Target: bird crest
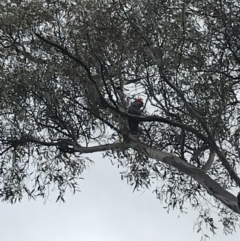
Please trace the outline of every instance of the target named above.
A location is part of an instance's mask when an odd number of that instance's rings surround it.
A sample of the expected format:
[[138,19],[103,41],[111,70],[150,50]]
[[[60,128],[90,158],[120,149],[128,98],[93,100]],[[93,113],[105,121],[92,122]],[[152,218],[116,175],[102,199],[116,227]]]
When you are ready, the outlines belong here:
[[143,99],[142,98],[138,98],[137,97],[136,102],[141,104],[142,107],[143,105]]

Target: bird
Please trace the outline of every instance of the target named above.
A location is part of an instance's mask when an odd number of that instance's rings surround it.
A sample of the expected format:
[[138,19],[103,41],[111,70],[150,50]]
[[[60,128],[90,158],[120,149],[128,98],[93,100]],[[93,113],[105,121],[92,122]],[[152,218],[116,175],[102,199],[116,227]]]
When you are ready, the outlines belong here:
[[[137,115],[140,116],[141,114],[141,109],[143,106],[143,102],[142,98],[138,98],[133,102],[132,102],[128,109],[128,113],[133,115]],[[139,134],[138,133],[139,120],[133,117],[128,117],[128,121],[130,132],[131,134],[135,135]]]

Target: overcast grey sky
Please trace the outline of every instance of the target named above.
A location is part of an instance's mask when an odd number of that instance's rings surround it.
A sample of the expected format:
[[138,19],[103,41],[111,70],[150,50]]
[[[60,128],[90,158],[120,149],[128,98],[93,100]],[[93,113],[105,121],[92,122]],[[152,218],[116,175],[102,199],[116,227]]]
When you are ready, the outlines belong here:
[[[169,241],[200,241],[200,235],[193,231],[193,225],[198,215],[189,208],[189,214],[182,215],[178,219],[179,211],[172,211],[169,215],[162,205],[150,191],[132,193],[131,187],[120,179],[119,170],[116,166],[112,166],[108,160],[102,159],[100,154],[93,155],[95,163],[90,169],[86,171],[84,177],[86,179],[80,182],[82,192],[73,195],[69,193],[66,197],[66,204],[55,203],[55,198],[52,194],[46,203],[40,199],[36,201],[28,201],[26,197],[22,202],[14,205],[1,203],[0,210],[0,227],[1,241],[77,241],[81,240],[88,241],[156,241],[160,240]],[[232,236],[224,236],[221,229],[218,236],[211,236],[210,241],[239,241],[239,231]]]

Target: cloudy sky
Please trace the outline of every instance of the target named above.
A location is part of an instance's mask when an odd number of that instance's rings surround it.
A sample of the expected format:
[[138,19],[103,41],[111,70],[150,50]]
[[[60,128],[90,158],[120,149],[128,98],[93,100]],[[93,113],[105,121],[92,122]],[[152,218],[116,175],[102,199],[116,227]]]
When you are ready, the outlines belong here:
[[[0,203],[0,227],[1,241],[77,241],[81,240],[88,241],[155,241],[161,240],[172,241],[200,241],[201,235],[193,231],[194,225],[197,215],[193,210],[189,209],[189,214],[179,216],[179,211],[173,211],[168,214],[161,204],[149,190],[132,193],[131,187],[121,180],[117,167],[112,165],[108,160],[100,158],[99,154],[93,156],[95,163],[90,169],[86,171],[84,176],[85,180],[81,181],[81,192],[74,195],[70,193],[66,196],[66,203],[55,203],[56,198],[52,193],[47,202],[40,199],[36,201],[28,201],[26,197],[21,203],[13,205],[5,203]],[[239,231],[232,236],[225,236],[220,229],[217,236],[210,235],[210,241],[239,241]]]

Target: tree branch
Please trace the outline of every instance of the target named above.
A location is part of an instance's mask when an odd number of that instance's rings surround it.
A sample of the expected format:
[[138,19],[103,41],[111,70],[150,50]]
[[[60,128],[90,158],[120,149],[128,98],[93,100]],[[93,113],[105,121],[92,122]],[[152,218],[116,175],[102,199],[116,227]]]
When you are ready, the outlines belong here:
[[204,171],[197,168],[186,162],[178,157],[168,153],[162,151],[158,149],[136,141],[130,141],[130,147],[146,155],[150,158],[154,159],[157,161],[162,162],[171,166],[175,168],[179,171],[184,173],[191,177],[205,188],[209,194],[213,196],[236,213],[240,213],[238,208],[237,201],[236,197],[226,190],[214,180],[205,173]]
[[197,113],[191,106],[186,99],[182,91],[173,83],[168,79],[163,69],[163,67],[155,58],[153,54],[149,48],[149,52],[155,63],[158,67],[159,68],[159,72],[161,75],[163,79],[178,95],[181,99],[185,105],[188,111],[199,121],[206,132],[208,136],[207,139],[207,143],[211,144],[222,163],[222,164],[226,169],[228,172],[230,176],[236,183],[240,188],[240,178],[231,166],[221,151],[216,144],[215,140],[213,135],[202,118],[202,116]]
[[[197,131],[197,130],[190,126],[185,125],[181,123],[176,122],[160,117],[153,116],[147,117],[132,116],[125,112],[123,112],[111,105],[104,99],[103,98],[104,101],[107,105],[107,107],[122,115],[123,116],[127,116],[127,117],[131,116],[141,121],[157,121],[176,126],[191,132],[203,140],[207,141],[207,137],[206,137]],[[79,58],[70,53],[68,50],[56,43],[52,41],[46,39],[37,33],[34,34],[43,41],[56,48],[62,51],[62,53],[68,56],[75,61],[81,65],[86,71],[91,81],[96,85],[96,83],[93,79],[89,69],[85,63]],[[99,96],[101,96],[101,94],[98,88]]]
[[214,150],[210,149],[210,152],[208,160],[202,167],[201,169],[205,172],[207,172],[211,167],[214,161],[215,155],[216,154]]
[[74,150],[77,152],[84,153],[84,154],[88,153],[92,153],[105,151],[112,150],[122,150],[128,148],[129,148],[129,144],[122,142],[120,143],[115,143],[102,145],[89,147],[82,147],[78,146],[74,147]]
[[[137,117],[135,118],[141,121],[157,121],[165,123],[182,128],[195,134],[199,138],[208,143],[213,147],[222,163],[228,172],[230,176],[237,184],[240,188],[240,179],[237,174],[231,166],[222,152],[218,147],[215,142],[211,132],[210,132],[202,118],[191,106],[187,101],[181,90],[177,86],[170,82],[165,74],[161,65],[155,58],[152,53],[150,49],[148,50],[152,56],[155,63],[159,68],[159,71],[164,80],[171,88],[175,90],[178,95],[182,100],[189,111],[191,113],[198,119],[207,133],[208,137],[205,136],[192,127],[181,123],[176,122],[160,117]],[[91,74],[90,70],[84,62],[79,58],[70,53],[68,50],[58,44],[46,39],[39,34],[35,33],[36,36],[43,41],[56,48],[83,67],[87,73],[89,78],[96,87],[100,98],[103,100],[107,107],[108,107],[115,111],[124,116],[131,116],[124,112],[119,111],[113,106],[108,103],[102,96],[98,87]],[[224,189],[216,183],[218,186],[216,187],[220,190],[220,194],[215,194],[211,189],[211,181],[209,181],[210,188],[205,182],[202,176],[206,175],[206,180],[213,180],[209,177],[201,170],[196,169],[199,173],[193,178],[203,185],[208,191],[211,194],[217,198],[224,203],[233,210],[235,211],[235,203],[232,207],[224,198],[225,195],[221,196],[224,192],[219,189]],[[225,189],[226,195],[230,194]],[[193,175],[191,171],[188,175]],[[180,165],[180,172],[182,168]]]
[[[82,147],[73,142],[66,140],[66,144],[71,146],[71,152],[77,152],[85,154],[90,153],[106,151],[111,150],[121,150],[131,148],[137,151],[146,155],[150,158],[154,159],[158,162],[162,162],[171,166],[175,168],[179,171],[189,176],[190,176],[205,188],[209,194],[213,196],[236,213],[240,213],[238,206],[236,197],[222,187],[214,180],[207,175],[204,171],[199,169],[195,167],[178,157],[160,150],[155,147],[152,147],[141,142],[130,134],[128,142],[115,143],[95,146],[89,147]],[[38,139],[34,137],[23,137],[17,142],[20,146],[28,142],[35,143],[47,146],[59,146],[60,141],[54,142],[45,142]]]
[[178,127],[185,130],[190,132],[194,134],[199,138],[205,142],[208,143],[210,142],[208,138],[204,135],[202,134],[197,130],[191,126],[184,124],[180,122],[174,121],[163,117],[157,116],[141,116],[131,115],[125,112],[120,112],[120,113],[122,116],[133,117],[137,120],[144,122],[151,122],[155,121],[168,124],[173,126]]
[[107,106],[111,106],[103,97],[96,82],[92,76],[91,72],[89,68],[85,62],[79,57],[76,56],[71,53],[65,48],[58,44],[52,41],[45,38],[39,34],[35,32],[34,34],[41,40],[46,43],[56,48],[61,51],[64,55],[68,56],[69,58],[73,60],[81,66],[86,72],[90,81],[93,83],[96,88],[97,94],[98,92],[99,97]]
[[71,153],[77,152],[85,154],[86,153],[103,152],[101,151],[113,150],[117,149],[120,150],[124,149],[129,148],[129,144],[124,142],[101,145],[89,147],[83,147],[76,143],[76,142],[66,139],[62,139],[50,142],[43,141],[35,137],[31,136],[24,136],[19,139],[20,140],[15,140],[13,144],[21,146],[26,144],[27,143],[34,143],[49,147],[52,146],[60,147],[65,146],[69,151]]

